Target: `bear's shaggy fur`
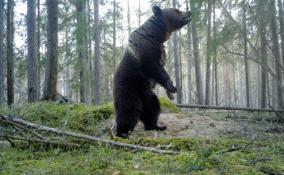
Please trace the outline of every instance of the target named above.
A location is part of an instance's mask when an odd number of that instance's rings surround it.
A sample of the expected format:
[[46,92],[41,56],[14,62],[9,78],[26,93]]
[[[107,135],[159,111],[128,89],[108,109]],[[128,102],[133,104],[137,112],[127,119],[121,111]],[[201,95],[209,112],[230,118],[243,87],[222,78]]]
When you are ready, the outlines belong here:
[[154,15],[150,18],[140,27],[130,34],[128,46],[122,59],[117,69],[114,79],[114,89],[113,93],[114,97],[114,102],[116,114],[116,134],[120,137],[128,137],[128,136],[137,124],[138,120],[142,121],[146,130],[165,130],[167,127],[161,127],[157,125],[158,118],[160,111],[160,104],[158,99],[152,90],[155,84],[158,83],[166,89],[169,96],[177,91],[164,68],[165,58],[165,52],[163,43],[169,38],[172,32],[177,30],[189,23],[191,12],[182,12],[174,8],[160,9],[157,5],[152,8]]

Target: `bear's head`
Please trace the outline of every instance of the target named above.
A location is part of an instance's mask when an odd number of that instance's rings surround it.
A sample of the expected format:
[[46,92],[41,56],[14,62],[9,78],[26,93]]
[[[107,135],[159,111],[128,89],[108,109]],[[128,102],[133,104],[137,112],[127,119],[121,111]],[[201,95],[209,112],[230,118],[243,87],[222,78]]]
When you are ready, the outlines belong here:
[[189,23],[191,18],[191,12],[189,11],[181,11],[177,9],[173,8],[169,8],[161,9],[161,8],[157,6],[153,6],[152,10],[153,10],[154,15],[161,19],[164,23],[166,25],[167,31],[168,32],[170,33],[177,30],[181,28],[185,25]]

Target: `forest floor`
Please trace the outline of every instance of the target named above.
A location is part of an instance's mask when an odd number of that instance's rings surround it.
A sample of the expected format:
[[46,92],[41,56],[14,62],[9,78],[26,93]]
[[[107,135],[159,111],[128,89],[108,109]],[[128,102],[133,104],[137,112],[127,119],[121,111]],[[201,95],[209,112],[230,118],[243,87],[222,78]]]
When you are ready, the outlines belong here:
[[[224,136],[241,137],[264,137],[272,133],[279,135],[284,137],[284,127],[271,122],[265,120],[255,120],[256,116],[259,119],[261,118],[260,113],[254,114],[253,118],[248,118],[245,113],[235,112],[224,112],[213,111],[209,112],[200,112],[178,113],[162,113],[159,118],[159,125],[163,126],[167,126],[167,130],[163,131],[145,131],[142,122],[139,122],[135,129],[129,137],[136,138],[138,137],[143,138],[196,138],[213,139],[217,139]],[[113,126],[115,122],[113,118],[101,122],[99,130],[103,130],[103,128],[109,127]],[[107,135],[108,133],[104,134]]]
[[[144,131],[143,126],[140,122],[128,139],[115,138],[116,141],[144,146],[170,150],[180,152],[176,155],[160,154],[145,151],[117,148],[101,143],[84,145],[79,149],[66,149],[58,147],[48,147],[29,144],[25,146],[21,145],[13,147],[9,146],[9,142],[0,139],[0,174],[8,175],[13,174],[58,174],[63,175],[80,174],[141,175],[154,175],[159,174],[180,175],[185,174],[216,175],[252,175],[263,175],[267,174],[284,175],[284,126],[274,122],[275,117],[272,113],[254,112],[256,113],[240,112],[210,111],[197,111],[178,112],[174,110],[163,110],[159,120],[159,125],[167,125],[168,129],[164,131]],[[11,113],[17,116],[21,116],[26,120],[53,127],[61,128],[68,119],[67,130],[98,136],[103,138],[110,139],[109,133],[104,128],[111,127],[114,123],[111,104],[100,107],[81,105],[61,105],[50,103],[38,103],[6,111],[0,109],[0,113]]]

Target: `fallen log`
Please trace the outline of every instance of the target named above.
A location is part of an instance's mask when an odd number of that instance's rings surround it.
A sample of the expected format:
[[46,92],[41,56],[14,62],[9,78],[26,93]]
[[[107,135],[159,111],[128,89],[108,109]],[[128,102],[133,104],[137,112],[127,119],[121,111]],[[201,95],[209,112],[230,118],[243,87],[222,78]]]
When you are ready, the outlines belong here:
[[5,121],[10,121],[12,125],[13,121],[14,122],[21,125],[26,127],[35,129],[37,130],[49,132],[57,134],[69,136],[81,139],[83,139],[90,142],[99,142],[107,144],[118,147],[132,149],[136,149],[146,151],[148,151],[161,154],[172,154],[174,155],[179,153],[179,152],[167,150],[163,150],[152,147],[148,147],[131,144],[118,142],[88,135],[78,133],[67,131],[62,130],[55,128],[45,126],[26,121],[20,118],[8,116],[0,115],[0,120]]
[[29,138],[22,137],[16,136],[6,135],[0,134],[0,138],[5,139],[9,139],[25,141],[35,143],[40,143],[52,145],[59,146],[70,147],[79,148],[80,146],[79,144],[66,142],[57,141],[49,140],[45,139],[45,140]]
[[183,108],[190,108],[203,109],[207,109],[224,110],[232,110],[243,111],[258,112],[256,111],[261,112],[271,112],[280,113],[284,112],[284,109],[276,109],[260,108],[251,108],[235,107],[218,106],[214,106],[198,105],[192,105],[180,104],[176,104],[178,107]]

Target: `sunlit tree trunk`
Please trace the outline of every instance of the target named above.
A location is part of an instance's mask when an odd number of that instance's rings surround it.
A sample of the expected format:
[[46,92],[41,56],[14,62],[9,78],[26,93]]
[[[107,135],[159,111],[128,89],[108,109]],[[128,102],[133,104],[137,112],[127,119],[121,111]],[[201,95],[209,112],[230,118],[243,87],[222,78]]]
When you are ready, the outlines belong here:
[[27,2],[27,27],[28,47],[28,62],[27,66],[28,74],[28,102],[33,102],[38,100],[38,76],[38,60],[37,55],[36,28],[36,0],[30,0],[28,1]]
[[0,105],[1,107],[4,103],[4,71],[4,42],[3,44],[4,37],[3,39],[4,33],[4,0],[0,0]]
[[58,63],[58,0],[47,0],[47,12],[48,16],[47,27],[47,63],[45,75],[45,82],[44,86],[43,99],[48,100],[53,100],[56,98],[57,92],[57,87],[58,67],[57,69]]
[[14,53],[13,49],[14,37],[14,0],[8,0],[7,3],[7,45],[7,68],[7,102],[9,106],[13,104],[14,102]]

